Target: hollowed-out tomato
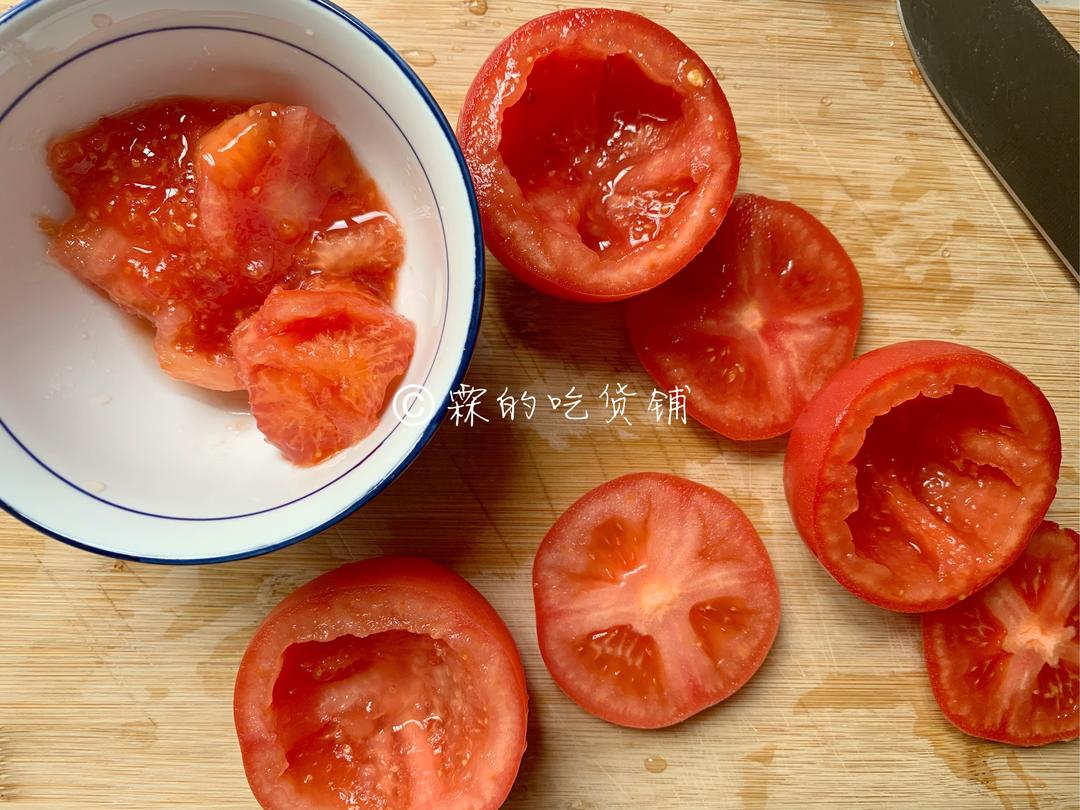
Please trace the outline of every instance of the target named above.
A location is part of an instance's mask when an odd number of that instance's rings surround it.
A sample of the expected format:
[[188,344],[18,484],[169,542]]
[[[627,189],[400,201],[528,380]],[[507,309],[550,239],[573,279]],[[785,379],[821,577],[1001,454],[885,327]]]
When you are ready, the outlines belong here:
[[796,205],[752,195],[738,195],[715,237],[684,271],[660,287],[631,301],[626,313],[631,340],[648,373],[669,391],[678,385],[687,389],[687,410],[695,419],[724,436],[739,440],[765,439],[786,433],[810,398],[838,369],[852,359],[862,313],[862,290],[858,273],[843,247],[817,219]]
[[978,737],[1029,747],[1080,736],[1080,643],[1080,588],[1078,578],[1080,535],[1046,521],[1036,532],[1024,553],[998,580],[970,598],[946,610],[923,615],[924,652],[934,694],[944,714],[957,728]]
[[475,183],[487,245],[505,266],[527,283],[547,293],[578,300],[618,300],[648,290],[678,272],[704,247],[725,215],[737,182],[740,152],[728,101],[708,66],[674,34],[638,15],[607,9],[564,10],[532,20],[506,38],[483,64],[467,95],[458,126],[459,139]]
[[865,354],[837,373],[811,401],[796,422],[789,441],[784,474],[786,495],[794,521],[804,541],[834,578],[860,598],[894,611],[922,612],[946,608],[990,583],[1020,555],[1054,497],[1061,457],[1060,436],[1056,416],[1042,392],[1020,372],[982,351],[946,342],[916,341],[894,345]]
[[271,810],[390,808],[401,810],[495,810],[506,797],[515,778],[525,746],[527,695],[522,665],[510,633],[488,602],[464,580],[442,567],[421,559],[382,558],[351,564],[317,578],[287,597],[268,615],[254,635],[239,667],[234,696],[235,723],[248,781],[260,805]]
[[587,493],[559,518],[541,543],[534,562],[533,575],[538,638],[542,656],[555,681],[570,698],[587,711],[612,723],[650,729],[674,724],[721,701],[743,686],[764,661],[778,630],[780,615],[779,588],[767,550],[751,523],[735,504],[715,490],[671,475],[648,473],[620,477]]

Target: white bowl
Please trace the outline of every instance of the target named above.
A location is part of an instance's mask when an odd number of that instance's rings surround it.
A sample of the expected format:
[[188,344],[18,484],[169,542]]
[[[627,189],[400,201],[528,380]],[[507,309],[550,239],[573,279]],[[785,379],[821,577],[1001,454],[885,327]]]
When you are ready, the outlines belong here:
[[[471,355],[479,322],[483,289],[483,256],[480,226],[468,173],[447,120],[415,74],[389,46],[357,20],[324,0],[173,0],[159,5],[139,0],[29,0],[0,17],[0,424],[0,506],[40,531],[78,546],[122,558],[169,563],[217,562],[265,553],[317,533],[372,498],[406,467],[436,430]],[[368,439],[313,469],[288,464],[255,428],[244,396],[216,394],[174,381],[158,369],[147,329],[45,257],[46,243],[35,218],[65,215],[68,201],[52,181],[44,158],[47,141],[136,103],[176,94],[259,99],[308,105],[338,127],[382,190],[403,227],[408,248],[394,305],[418,327],[415,355],[397,398]]]

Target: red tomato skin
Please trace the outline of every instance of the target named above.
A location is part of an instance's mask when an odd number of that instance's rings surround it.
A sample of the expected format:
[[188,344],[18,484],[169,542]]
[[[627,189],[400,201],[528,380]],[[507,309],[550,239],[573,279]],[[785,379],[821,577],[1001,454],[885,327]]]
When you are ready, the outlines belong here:
[[[815,523],[818,505],[826,489],[821,483],[822,473],[852,405],[875,388],[886,387],[891,379],[914,367],[937,372],[957,363],[983,368],[1007,378],[1032,395],[1037,404],[1037,418],[1051,427],[1049,454],[1056,482],[1061,460],[1060,432],[1055,412],[1043,393],[1022,373],[986,352],[946,341],[919,340],[890,345],[862,355],[841,370],[818,392],[798,418],[789,438],[784,465],[785,496],[796,528],[807,546],[835,580],[860,599],[895,612],[922,613],[944,609],[969,594],[941,603],[912,602],[888,598],[869,592],[845,574],[844,569],[830,563],[824,553],[825,541]],[[1026,545],[1026,541],[1017,546],[975,590],[986,586],[1019,557]],[[1025,530],[1028,540],[1040,524],[1057,488],[1052,486],[1044,508]]]
[[[582,8],[556,11],[527,22],[504,39],[482,64],[467,92],[458,120],[457,136],[473,178],[486,247],[519,280],[544,294],[576,302],[614,302],[630,298],[657,286],[680,271],[702,250],[718,229],[733,198],[741,164],[741,149],[729,103],[712,71],[698,55],[669,30],[638,14],[605,8]],[[502,160],[498,153],[501,137],[501,116],[506,107],[500,88],[508,70],[507,61],[523,42],[539,37],[549,38],[558,29],[584,28],[600,23],[616,26],[627,32],[626,44],[651,36],[661,38],[667,50],[703,74],[711,102],[715,107],[716,125],[731,162],[727,177],[718,183],[709,204],[700,204],[693,233],[677,241],[665,240],[661,267],[654,270],[647,284],[615,294],[557,281],[533,268],[534,260],[516,242],[497,217],[505,196],[495,175]],[[534,60],[547,53],[530,55]],[[653,257],[654,264],[661,264],[660,258]],[[510,174],[503,164],[502,171]]]
[[[295,796],[277,783],[280,757],[274,745],[274,733],[263,724],[263,709],[271,705],[273,688],[284,648],[297,640],[294,632],[303,627],[308,613],[341,598],[343,594],[355,596],[373,592],[399,592],[406,601],[410,593],[437,598],[445,603],[447,624],[481,625],[501,652],[510,678],[505,687],[517,697],[521,708],[517,716],[505,719],[514,725],[515,737],[521,744],[509,754],[515,764],[499,787],[500,799],[484,809],[493,810],[500,806],[514,784],[526,746],[528,695],[524,671],[514,639],[495,609],[472,585],[452,571],[423,558],[388,556],[353,562],[319,576],[290,594],[271,610],[253,636],[239,667],[234,689],[234,720],[249,786],[262,807],[272,810],[296,810]],[[380,624],[373,632],[395,628]]]
[[708,497],[722,499],[741,525],[740,531],[769,564],[770,576],[765,601],[772,608],[768,626],[750,666],[734,689],[718,697],[699,694],[694,705],[685,707],[680,713],[646,722],[636,719],[616,706],[600,704],[590,692],[572,688],[573,679],[562,672],[562,668],[550,654],[544,640],[547,636],[547,615],[537,602],[536,629],[539,649],[546,667],[561,691],[585,711],[607,722],[628,728],[657,729],[673,726],[722,702],[747,684],[762,666],[772,648],[779,630],[781,615],[781,607],[779,587],[768,552],[756,529],[739,507],[722,493],[699,483],[665,473],[644,472],[626,475],[607,482],[591,490],[572,504],[559,518],[546,535],[534,559],[532,574],[535,595],[545,554],[553,553],[554,542],[548,539],[556,537],[561,526],[572,521],[577,512],[585,509],[587,500],[603,498],[607,491],[619,489],[638,480],[662,480],[688,492],[705,493]]
[[[921,616],[924,658],[932,690],[943,714],[952,725],[966,734],[977,737],[1020,747],[1036,747],[1052,743],[1077,739],[1080,734],[1080,727],[1062,730],[1060,733],[1039,735],[1035,734],[1023,737],[1012,735],[1005,731],[993,732],[985,730],[975,731],[963,716],[951,710],[949,701],[945,699],[951,688],[945,681],[939,660],[933,648],[934,641],[931,628],[939,621],[939,614],[932,612]],[[1048,521],[1041,525],[1051,530],[1064,532],[1076,543],[1080,543],[1080,536],[1073,530],[1063,529],[1058,524]]]

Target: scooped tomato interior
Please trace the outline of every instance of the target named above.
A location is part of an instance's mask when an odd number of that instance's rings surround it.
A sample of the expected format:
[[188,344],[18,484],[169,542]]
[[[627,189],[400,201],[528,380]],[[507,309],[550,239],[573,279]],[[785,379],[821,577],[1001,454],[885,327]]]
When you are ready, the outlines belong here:
[[1080,589],[1078,582],[1080,535],[1047,521],[1038,529],[1024,553],[998,580],[972,597],[947,610],[923,616],[924,650],[935,695],[945,715],[960,729],[975,736],[1020,745],[1039,745],[1080,736]]
[[756,531],[739,508],[718,492],[672,475],[638,474],[617,479],[586,494],[558,520],[540,545],[533,568],[539,644],[544,660],[559,686],[586,711],[617,724],[647,728],[671,725],[722,700],[742,686],[761,665],[775,637],[779,622],[779,595],[771,561]]
[[517,181],[527,202],[546,226],[580,238],[586,247],[603,257],[620,258],[639,246],[658,239],[683,201],[697,186],[690,165],[657,160],[683,133],[680,97],[673,89],[650,80],[630,55],[619,53],[602,58],[556,51],[534,63],[525,95],[504,113],[500,151],[509,171]]
[[238,673],[234,702],[236,725],[249,782],[261,804],[270,809],[397,808],[404,810],[498,808],[512,785],[524,749],[527,697],[520,659],[509,633],[489,604],[461,578],[427,561],[384,557],[350,565],[310,582],[272,611],[252,639]]
[[834,576],[856,594],[882,606],[904,611],[927,611],[947,607],[989,583],[1019,555],[1052,500],[1061,455],[1057,420],[1041,391],[1018,372],[983,352],[949,343],[921,341],[887,347],[863,356],[836,375],[807,407],[792,433],[784,472],[788,500],[803,539]]
[[730,202],[738,174],[739,148],[729,107],[716,79],[699,57],[668,31],[638,15],[605,9],[580,9],[557,12],[528,22],[503,41],[479,72],[467,96],[458,127],[459,137],[476,185],[487,241],[495,255],[523,280],[548,293],[583,300],[612,300],[636,295],[678,272],[713,235]]
[[687,268],[664,285],[630,302],[627,321],[633,345],[647,370],[668,391],[679,385],[687,389],[687,411],[698,420],[726,437],[741,440],[757,440],[785,434],[814,393],[852,357],[862,315],[862,291],[858,273],[842,246],[822,224],[798,206],[753,195],[737,195],[716,236]]
[[[176,98],[159,101],[103,119],[89,129],[53,143],[48,156],[54,175],[76,208],[67,222],[48,226],[53,235],[51,253],[64,266],[109,294],[121,307],[154,323],[158,330],[155,345],[162,367],[175,378],[213,389],[231,390],[241,387],[229,345],[234,328],[257,310],[275,285],[295,286],[311,275],[326,272],[364,284],[374,268],[377,278],[367,286],[386,296],[392,289],[392,271],[385,266],[402,255],[400,234],[378,191],[333,126],[306,108]],[[310,261],[311,251],[333,232],[336,243],[357,230],[364,230],[366,242],[329,260]],[[374,214],[382,216],[382,231],[375,232],[366,224]],[[384,256],[370,262],[364,253]]]
[[232,344],[243,384],[248,388],[252,412],[261,431],[289,460],[301,465],[313,465],[365,438],[376,426],[390,386],[406,372],[414,349],[415,327],[373,294],[348,285],[295,290],[276,290],[267,297],[262,307],[236,329]]

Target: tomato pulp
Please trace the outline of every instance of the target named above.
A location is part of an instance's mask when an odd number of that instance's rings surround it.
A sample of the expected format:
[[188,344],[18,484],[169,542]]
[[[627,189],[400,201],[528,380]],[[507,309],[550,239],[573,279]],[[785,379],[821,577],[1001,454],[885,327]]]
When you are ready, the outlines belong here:
[[852,357],[862,314],[862,290],[858,273],[842,246],[818,220],[796,205],[753,195],[737,195],[717,234],[686,269],[660,287],[631,301],[626,315],[631,339],[646,370],[668,391],[679,385],[687,389],[687,411],[699,421],[725,437],[740,440],[766,439],[786,433],[814,393]]
[[746,683],[763,662],[777,633],[780,615],[779,592],[771,561],[755,529],[739,508],[719,492],[675,476],[645,472],[616,479],[589,492],[560,517],[542,541],[534,562],[533,576],[539,646],[546,665],[562,691],[588,712],[611,722],[631,727],[654,728],[671,725],[727,698]]
[[489,603],[461,577],[424,559],[380,558],[347,565],[315,579],[286,598],[267,616],[254,635],[239,667],[234,696],[235,723],[249,783],[261,806],[274,810],[374,807],[407,810],[493,810],[501,805],[514,782],[525,747],[527,696],[523,669],[512,637]]
[[934,694],[946,717],[958,728],[974,736],[1028,747],[1080,737],[1080,644],[1080,587],[1078,581],[1080,535],[1046,521],[1036,532],[1026,550],[1002,576],[984,590],[947,610],[923,615],[924,652]]
[[[392,256],[400,258],[401,236],[378,191],[333,126],[305,108],[171,98],[102,119],[90,128],[52,143],[48,159],[56,180],[76,209],[64,223],[48,226],[53,236],[50,253],[72,272],[102,289],[121,307],[156,324],[155,346],[163,369],[178,379],[212,389],[231,390],[242,388],[230,349],[231,334],[239,322],[255,313],[274,285],[294,286],[323,268],[309,258],[328,240],[334,244],[378,215]],[[352,256],[350,271],[363,282],[365,265]],[[383,277],[372,285],[385,294],[389,285]]]
[[896,611],[922,612],[946,608],[990,583],[1018,557],[1043,517],[1055,493],[1061,455],[1057,417],[1042,392],[1021,373],[982,351],[946,342],[916,341],[886,347],[861,356],[834,376],[811,401],[796,422],[789,441],[784,470],[785,491],[794,521],[804,541],[834,578],[859,597]]
[[530,21],[506,38],[483,65],[468,92],[458,125],[458,136],[475,183],[487,245],[511,272],[541,291],[576,300],[618,300],[643,292],[677,273],[702,249],[726,214],[737,180],[741,152],[727,99],[707,65],[672,33],[636,14],[604,9],[563,10]]
[[52,144],[48,157],[55,177],[76,208],[65,223],[48,226],[53,234],[51,253],[62,265],[103,290],[120,306],[156,326],[155,346],[161,367],[176,379],[217,390],[248,389],[258,427],[293,463],[313,465],[362,439],[375,428],[390,386],[408,369],[415,336],[413,326],[390,308],[395,272],[405,256],[401,231],[376,187],[333,125],[304,107],[229,103],[174,97],[103,119],[87,130]]

